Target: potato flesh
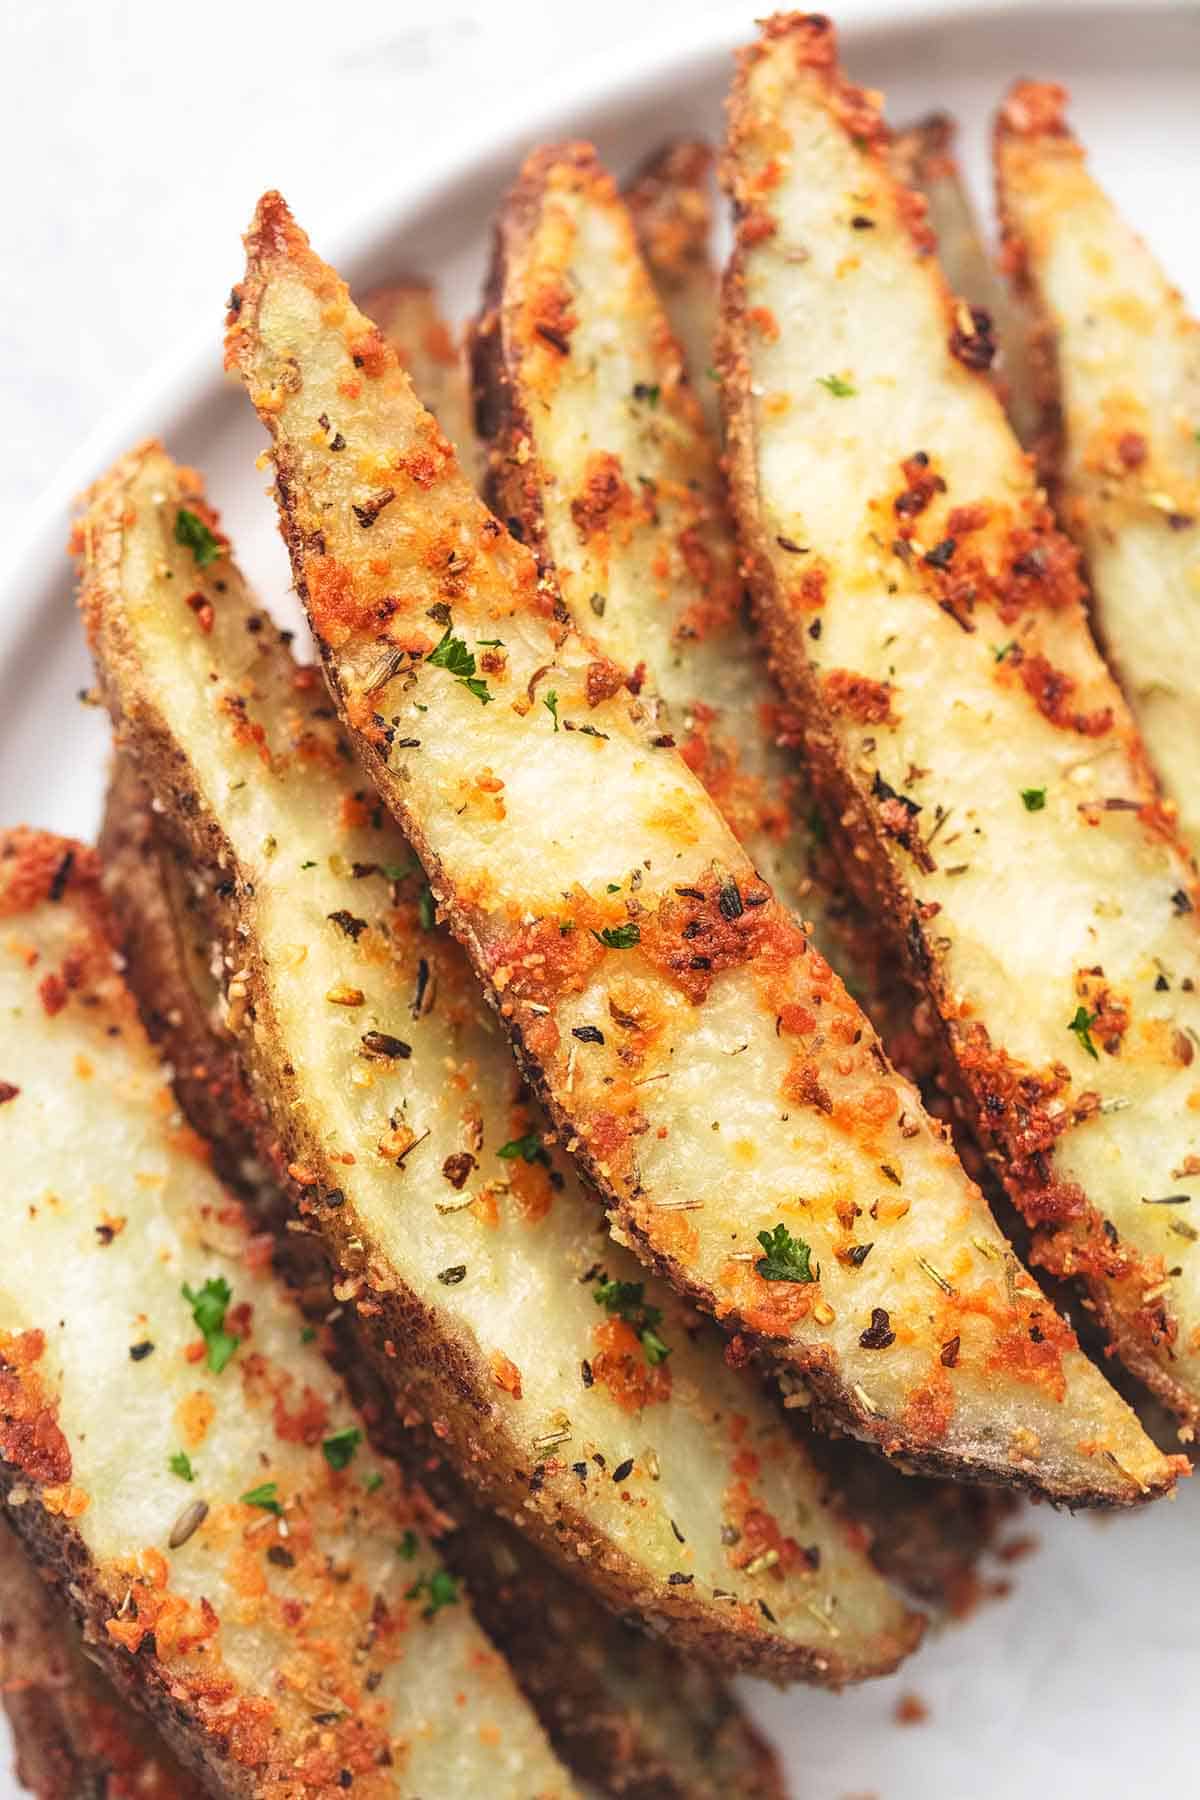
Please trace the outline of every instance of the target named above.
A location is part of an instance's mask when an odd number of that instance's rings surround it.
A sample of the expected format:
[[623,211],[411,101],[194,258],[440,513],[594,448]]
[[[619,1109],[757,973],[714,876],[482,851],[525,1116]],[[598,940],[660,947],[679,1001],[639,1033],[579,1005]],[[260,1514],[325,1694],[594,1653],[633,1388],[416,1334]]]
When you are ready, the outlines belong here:
[[[716,1335],[604,1234],[602,1217],[572,1176],[500,1151],[524,1139],[537,1159],[546,1122],[520,1093],[508,1048],[450,935],[423,925],[420,878],[355,877],[353,868],[415,869],[409,846],[369,793],[341,756],[320,683],[300,674],[272,628],[246,629],[255,612],[228,557],[202,571],[172,537],[173,519],[190,494],[163,453],[151,450],[125,467],[100,509],[107,522],[136,517],[122,537],[120,588],[96,603],[129,634],[130,656],[100,654],[109,693],[131,724],[147,699],[159,710],[226,842],[239,883],[254,886],[252,953],[279,1036],[268,1056],[292,1071],[270,1102],[306,1122],[325,1149],[366,1253],[366,1296],[400,1284],[434,1315],[441,1338],[460,1352],[471,1384],[471,1428],[447,1446],[470,1479],[510,1504],[515,1479],[525,1522],[558,1556],[581,1556],[608,1597],[699,1626],[716,1657],[837,1682],[892,1665],[913,1639],[916,1624],[871,1568],[861,1542],[833,1508],[831,1495],[754,1381],[725,1367]],[[783,1532],[818,1546],[818,1568],[799,1558],[783,1580],[771,1564],[747,1576],[745,1551],[722,1541],[738,1524],[749,1492]],[[643,1283],[669,1356],[658,1374],[635,1335],[595,1301],[599,1275]],[[424,1371],[423,1401],[433,1418],[456,1417],[434,1367]],[[412,1054],[390,1059],[364,1053],[363,1036],[375,1031],[400,1040]],[[182,598],[192,591],[212,596],[212,630],[205,633]],[[353,1007],[326,998],[348,988],[363,995]],[[398,1379],[422,1387],[422,1374],[399,1362]]]
[[[356,1768],[355,1786],[378,1796],[415,1785],[430,1793],[568,1794],[571,1787],[509,1675],[461,1600],[423,1621],[421,1595],[405,1596],[439,1569],[422,1531],[405,1557],[396,1546],[421,1521],[394,1468],[359,1444],[344,1472],[335,1473],[319,1444],[279,1435],[272,1389],[293,1415],[304,1404],[328,1436],[356,1424],[348,1399],[317,1348],[302,1341],[302,1318],[260,1262],[239,1208],[211,1175],[202,1146],[181,1126],[167,1085],[90,912],[67,898],[13,909],[0,863],[0,900],[10,932],[0,964],[0,1008],[11,1025],[5,1060],[20,1088],[0,1114],[10,1193],[0,1317],[5,1333],[44,1332],[45,1353],[34,1365],[70,1451],[69,1508],[84,1507],[59,1529],[87,1570],[73,1585],[99,1589],[108,1643],[118,1661],[134,1651],[118,1634],[139,1616],[124,1597],[140,1577],[153,1588],[156,1556],[165,1558],[167,1596],[188,1603],[191,1625],[207,1600],[220,1623],[209,1648],[173,1648],[163,1625],[157,1629],[158,1660],[182,1701],[181,1745],[193,1754],[213,1754],[192,1683],[224,1675],[233,1701],[266,1700],[278,1756],[313,1757],[322,1739],[344,1751],[343,1736],[311,1723],[313,1711],[345,1709],[363,1721],[367,1743],[394,1747],[394,1768]],[[249,1333],[220,1374],[209,1369],[182,1286],[222,1276],[251,1313]],[[59,1507],[58,1489],[6,1466],[8,1516],[25,1532],[34,1513]],[[85,956],[88,978],[50,1017],[38,984],[77,951]],[[222,1766],[223,1793],[255,1793],[273,1765],[269,1753]],[[376,1601],[408,1629],[381,1636],[377,1656],[355,1659]],[[209,1516],[177,1549],[167,1543],[185,1508],[205,1500]],[[284,1524],[239,1497],[269,1481],[285,1511]],[[186,1450],[195,1481],[173,1474],[168,1459]],[[219,1710],[211,1727],[216,1744],[229,1732],[230,1714]],[[273,1545],[294,1559],[290,1569],[266,1556]]]
[[[587,706],[584,690],[593,652],[566,624],[550,630],[553,596],[538,593],[533,563],[478,505],[396,363],[380,353],[335,275],[314,256],[277,195],[265,198],[250,237],[250,273],[230,330],[229,353],[273,434],[285,531],[336,692],[375,780],[413,839],[452,920],[519,1038],[571,1148],[614,1201],[618,1227],[731,1328],[746,1328],[806,1374],[853,1429],[929,1462],[1039,1484],[1065,1497],[1128,1500],[1170,1479],[1170,1471],[1096,1372],[1064,1344],[1065,1403],[1020,1368],[1025,1333],[1058,1330],[1041,1295],[1005,1277],[1008,1249],[910,1086],[881,1063],[866,1019],[762,888],[762,911],[700,1005],[660,974],[646,947],[593,949],[583,931],[619,929],[638,905],[641,931],[667,939],[680,886],[699,888],[711,930],[726,881],[755,884],[743,852],[675,753],[655,747],[620,695]],[[778,1084],[780,1002],[803,1022],[822,1004],[855,1046],[816,1065],[844,1125],[827,1128],[820,1110],[784,1111]],[[486,706],[444,670],[421,662],[380,688],[380,653],[434,648],[424,614],[451,599],[456,632],[506,640],[507,666]],[[838,1201],[876,1203],[882,1160],[894,1167],[911,1200],[904,1218],[889,1222],[864,1291],[839,1261]],[[757,1234],[789,1220],[818,1251],[823,1291],[783,1297],[754,1271]],[[593,1026],[636,984],[655,1038],[631,1070],[612,1042],[578,1055],[574,1027]],[[948,1332],[940,1291],[916,1256],[943,1245],[963,1207],[993,1256],[962,1243],[958,1281],[972,1288]],[[894,1271],[885,1293],[905,1326],[893,1356],[865,1356],[860,1341],[873,1316],[861,1306]],[[550,668],[561,718],[607,734],[555,731],[548,708],[523,702]],[[390,750],[371,710],[421,741],[421,754]],[[504,781],[504,818],[476,797],[478,774]],[[691,1088],[720,1098],[699,1120],[675,1096]],[[559,926],[575,931],[580,963],[562,974]],[[355,454],[333,454],[320,417],[336,422]],[[948,1378],[943,1345],[956,1334],[964,1354]],[[366,533],[363,504],[392,491]],[[783,947],[747,961],[747,941]],[[733,1087],[728,1056],[749,1045]],[[662,1203],[704,1201],[682,1218]],[[654,1187],[637,1167],[641,1156],[654,1158]],[[1066,1420],[1089,1420],[1080,1439]]]
[[1010,97],[997,130],[997,165],[1005,222],[1029,292],[1049,330],[1062,413],[1062,452],[1054,474],[1059,511],[1088,562],[1096,627],[1193,854],[1200,850],[1200,787],[1195,778],[1194,744],[1200,731],[1200,686],[1192,675],[1200,649],[1198,520],[1200,516],[1200,330],[1153,256],[1090,175],[1079,147],[1057,116],[1048,130],[1022,98],[1052,92],[1030,84]]
[[[737,400],[744,445],[742,493],[752,467],[775,655],[810,698],[810,743],[859,823],[892,917],[924,937],[927,971],[967,1078],[970,1022],[983,1024],[993,1050],[1050,1088],[1048,1181],[1082,1189],[1087,1201],[1056,1242],[1048,1230],[1036,1254],[1067,1273],[1083,1265],[1127,1357],[1190,1413],[1200,1379],[1200,1255],[1176,1228],[1172,1208],[1142,1203],[1177,1190],[1192,1195],[1200,1123],[1189,1033],[1200,1027],[1200,970],[1189,864],[1161,826],[1137,731],[1092,643],[1077,599],[1020,608],[1007,622],[987,603],[990,584],[1005,582],[1023,542],[1062,558],[1027,466],[988,385],[949,354],[947,341],[963,320],[909,234],[909,218],[881,155],[837,116],[849,103],[825,68],[797,64],[794,32],[769,39],[747,68],[730,172],[745,206],[770,158],[779,164],[739,255],[743,282],[735,322],[744,359]],[[989,519],[965,536],[980,573],[971,630],[943,610],[923,556],[949,538],[951,509],[985,501]],[[810,541],[826,563],[829,586],[818,647],[793,631],[775,533]],[[1076,682],[1070,712],[1112,711],[1112,726],[1092,736],[1053,724],[1034,701],[1012,659],[1012,647]],[[869,727],[814,701],[816,682],[845,670],[892,688],[894,720]],[[922,806],[925,836],[936,823],[935,870],[924,873],[882,826],[872,786],[879,779]],[[920,450],[947,485],[920,514],[907,562],[894,550],[903,460]],[[1080,1007],[1086,1020],[1102,987],[1129,1004],[1131,1020],[1118,1056],[1070,1029]],[[1019,1120],[983,1121],[1011,1160],[1018,1152]],[[780,327],[774,340],[748,328],[753,308],[767,306]],[[1110,1275],[1104,1219],[1121,1235],[1123,1270]],[[1098,1110],[1052,1135],[1084,1094],[1099,1095]],[[1016,1196],[1034,1217],[1041,1201],[1031,1179]],[[862,210],[876,228],[852,234],[849,218]],[[927,927],[914,914],[916,903],[940,909]],[[835,378],[854,391],[839,397],[826,385]]]

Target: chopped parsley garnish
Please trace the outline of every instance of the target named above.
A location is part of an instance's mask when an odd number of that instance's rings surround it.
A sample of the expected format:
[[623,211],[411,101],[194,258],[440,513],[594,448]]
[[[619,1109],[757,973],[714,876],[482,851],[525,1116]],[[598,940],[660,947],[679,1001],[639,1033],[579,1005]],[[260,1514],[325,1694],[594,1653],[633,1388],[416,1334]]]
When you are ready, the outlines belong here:
[[1045,809],[1047,789],[1043,788],[1028,788],[1021,790],[1021,798],[1026,812],[1037,812]]
[[648,384],[641,382],[636,382],[633,388],[633,398],[637,401],[645,402],[652,407],[657,407],[661,391],[659,384]]
[[835,397],[842,398],[856,396],[857,390],[853,385],[835,374],[817,377],[819,384],[826,388],[829,393]]
[[764,1231],[756,1234],[765,1254],[754,1263],[755,1270],[763,1280],[809,1283],[816,1279],[811,1268],[811,1249],[802,1239],[793,1237],[784,1223],[780,1223],[770,1232]]
[[355,1426],[348,1426],[326,1437],[322,1442],[322,1448],[326,1461],[332,1469],[339,1471],[345,1469],[352,1459],[358,1446],[363,1440],[362,1430]]
[[483,704],[489,704],[493,698],[485,680],[476,676],[476,660],[464,640],[453,636],[451,626],[447,626],[443,637],[425,659],[428,664],[445,669]]
[[422,885],[418,898],[418,916],[422,929],[427,932],[434,929],[436,921],[436,912],[434,899],[429,884]]
[[999,665],[1016,647],[1016,640],[1010,640],[1003,644],[990,646],[994,661]]
[[602,1271],[593,1295],[596,1303],[629,1325],[637,1335],[647,1363],[653,1367],[660,1365],[671,1354],[670,1350],[656,1330],[662,1319],[661,1309],[645,1303],[643,1283],[612,1280]]
[[195,1291],[186,1282],[181,1289],[183,1297],[192,1305],[193,1319],[206,1342],[208,1368],[215,1373],[221,1373],[238,1348],[240,1340],[224,1329],[226,1313],[231,1296],[231,1289],[224,1277],[208,1278],[201,1290]]
[[1084,1006],[1080,1004],[1067,1028],[1074,1034],[1083,1050],[1094,1060],[1099,1060],[1099,1055],[1090,1035],[1090,1029],[1095,1023],[1099,1015],[1089,1013]]
[[317,866],[316,860],[306,860],[300,864],[301,870],[307,870]]
[[301,1343],[309,1343],[315,1340],[317,1334],[316,1330],[313,1326],[307,1325],[302,1328],[300,1335],[300,1339]]
[[423,1595],[427,1595],[427,1602],[422,1611],[422,1616],[427,1619],[432,1617],[443,1607],[459,1603],[458,1581],[449,1572],[440,1569],[417,1581],[406,1593],[406,1599],[417,1599]]
[[551,715],[554,722],[554,732],[558,732],[560,728],[558,714],[558,696],[556,691],[552,689],[544,696],[542,704]]
[[549,1159],[542,1143],[540,1133],[536,1129],[528,1131],[524,1136],[510,1140],[500,1147],[497,1153],[500,1158],[507,1160],[521,1159],[527,1163],[541,1162],[548,1163]]
[[409,1529],[404,1532],[402,1539],[396,1546],[396,1552],[403,1560],[410,1561],[415,1558],[418,1548],[418,1539],[416,1534],[413,1530]]
[[808,825],[813,841],[818,845],[824,845],[828,840],[828,832],[824,818],[819,808],[814,805],[810,810],[808,816]]
[[174,536],[176,543],[191,550],[198,566],[202,568],[217,560],[224,552],[223,547],[217,538],[198,515],[186,508],[180,507],[177,512],[174,530]]
[[181,1450],[172,1454],[168,1461],[168,1467],[170,1472],[179,1478],[189,1483],[195,1481],[195,1470],[188,1455]]
[[635,923],[630,922],[619,926],[593,931],[592,935],[605,947],[611,949],[626,949],[640,943],[640,927]]
[[377,1491],[383,1486],[384,1478],[380,1471],[372,1471],[365,1479],[364,1485],[366,1493],[373,1493]]
[[277,1517],[283,1517],[283,1508],[278,1498],[278,1484],[274,1481],[263,1483],[239,1496],[241,1503],[248,1504],[270,1513]]

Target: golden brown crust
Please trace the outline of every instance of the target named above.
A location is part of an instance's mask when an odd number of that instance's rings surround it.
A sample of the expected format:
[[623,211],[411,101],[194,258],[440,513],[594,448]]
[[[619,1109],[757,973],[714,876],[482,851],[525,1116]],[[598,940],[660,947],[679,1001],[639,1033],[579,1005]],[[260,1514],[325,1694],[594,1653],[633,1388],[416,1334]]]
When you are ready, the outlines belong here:
[[[1067,1075],[1021,1065],[992,1040],[947,969],[948,940],[932,922],[945,903],[924,904],[916,883],[926,867],[909,845],[917,870],[896,852],[897,835],[878,800],[884,787],[867,788],[788,605],[764,522],[769,506],[760,489],[752,366],[755,357],[746,286],[758,245],[767,242],[778,224],[775,174],[763,186],[763,134],[784,129],[775,111],[750,99],[749,76],[769,54],[778,94],[790,93],[780,43],[797,48],[797,67],[819,71],[807,93],[852,139],[894,238],[912,227],[911,207],[886,169],[883,122],[869,130],[858,114],[871,105],[846,87],[837,69],[831,34],[796,16],[773,21],[764,40],[746,55],[732,105],[726,171],[738,217],[737,248],[725,280],[722,368],[733,495],[758,607],[776,671],[805,722],[805,742],[829,816],[836,820],[860,894],[890,931],[916,987],[930,995],[942,1027],[946,1065],[968,1096],[986,1141],[1002,1153],[1010,1192],[1039,1231],[1033,1257],[1057,1273],[1079,1273],[1130,1366],[1188,1413],[1193,1404],[1172,1372],[1158,1261],[1112,1241],[1098,1209],[1072,1181],[1051,1171],[1056,1147],[1063,1134],[1097,1114],[1096,1095],[1062,1104]],[[993,679],[1000,689],[1022,686],[1044,719],[1065,733],[1110,738],[1125,759],[1124,791],[1147,846],[1170,845],[1182,895],[1175,912],[1190,911],[1191,876],[1157,798],[1138,734],[1087,640],[1076,558],[1033,485],[1008,499],[960,509],[945,541],[928,551],[924,525],[917,559],[910,543],[928,497],[906,517],[910,480],[888,508],[901,562],[965,633],[977,631],[974,618],[956,615],[965,591],[952,584],[972,575],[970,607],[994,607],[998,635],[1017,626],[1014,643],[995,656]],[[960,320],[956,303],[927,261],[921,278],[933,289],[945,325],[936,375],[949,392],[982,375],[971,347],[987,336],[978,319]],[[973,534],[1011,512],[995,567],[976,557],[942,570]],[[1071,657],[1070,672],[1042,656],[1032,635],[1044,627]],[[904,726],[904,688],[895,697],[893,722]],[[940,477],[938,459],[922,452],[922,467]],[[1089,1017],[1092,989],[1075,991]]]

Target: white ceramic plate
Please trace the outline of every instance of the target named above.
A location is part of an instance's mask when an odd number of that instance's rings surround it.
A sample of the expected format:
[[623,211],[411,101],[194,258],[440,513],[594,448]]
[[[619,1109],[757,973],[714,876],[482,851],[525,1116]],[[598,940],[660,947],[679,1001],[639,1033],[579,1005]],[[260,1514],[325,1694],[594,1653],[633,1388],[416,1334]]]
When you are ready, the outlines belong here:
[[[1013,1595],[939,1635],[895,1678],[838,1697],[746,1685],[746,1699],[785,1754],[795,1794],[813,1800],[1007,1800],[1048,1791],[1061,1800],[1136,1800],[1161,1792],[1195,1792],[1194,1697],[1200,1682],[1200,1494],[1185,1492],[1179,1500],[1124,1519],[1027,1515],[1041,1552],[1012,1569]],[[986,194],[986,132],[1002,89],[1018,74],[1050,75],[1071,85],[1074,115],[1099,172],[1200,307],[1200,241],[1193,227],[1200,190],[1200,8],[1191,0],[1172,5],[1014,6],[982,11],[945,1],[922,7],[846,3],[838,10],[846,59],[855,78],[886,89],[893,121],[944,105],[963,121],[965,160],[978,194]],[[71,496],[133,440],[153,432],[206,472],[245,562],[273,602],[286,596],[286,565],[253,461],[261,437],[247,405],[219,374],[217,319],[207,346],[154,378],[77,457],[46,501],[0,588],[0,816],[88,836],[97,826],[107,737],[104,719],[75,700],[92,679],[73,611],[65,547]],[[453,166],[420,171],[402,193],[390,193],[341,244],[320,245],[362,287],[406,269],[436,273],[453,308],[465,312],[476,293],[495,198],[533,141],[563,134],[591,137],[621,170],[669,132],[718,132],[731,45],[750,33],[750,8],[699,45],[632,43],[532,120],[518,95],[507,118],[474,125]],[[899,1726],[893,1710],[904,1692],[916,1692],[930,1709],[923,1725]],[[241,219],[230,219],[230,265],[235,267]]]

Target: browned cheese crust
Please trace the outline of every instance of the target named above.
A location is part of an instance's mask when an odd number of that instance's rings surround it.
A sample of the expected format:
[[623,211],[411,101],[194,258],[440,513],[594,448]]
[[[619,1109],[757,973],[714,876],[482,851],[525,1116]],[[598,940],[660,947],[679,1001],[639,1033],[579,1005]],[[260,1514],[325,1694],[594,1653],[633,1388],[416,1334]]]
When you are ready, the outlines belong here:
[[[1190,1073],[1200,968],[1192,868],[1157,792],[1133,721],[1089,637],[1077,562],[1003,419],[987,378],[991,322],[952,297],[934,261],[924,201],[895,182],[877,98],[844,82],[827,20],[779,15],[740,59],[724,173],[738,214],[736,248],[725,283],[722,374],[735,509],[773,666],[801,716],[814,776],[859,891],[885,925],[943,1026],[945,1060],[1012,1195],[1035,1230],[1033,1259],[1055,1274],[1079,1276],[1124,1359],[1188,1420],[1195,1412],[1200,1350],[1195,1232],[1164,1203],[1200,1171],[1200,1094]],[[798,534],[826,559],[829,576],[819,653],[801,630],[779,534]],[[787,291],[789,311],[779,336],[768,341],[755,320]]]
[[[424,862],[434,895],[469,954],[565,1141],[639,1254],[736,1334],[803,1377],[851,1429],[919,1465],[1023,1483],[1074,1503],[1126,1503],[1168,1488],[1174,1475],[1024,1275],[912,1087],[895,1075],[862,1013],[765,885],[672,745],[654,736],[619,670],[578,632],[559,595],[468,489],[449,448],[396,362],[274,195],[265,197],[249,237],[249,274],[232,310],[227,352],[272,434],[282,524],[336,700],[369,771]],[[987,1251],[964,1244],[957,1281],[933,1263],[965,1206]],[[599,469],[583,516],[589,523],[625,505],[628,485]],[[869,1205],[888,1226],[886,1252],[865,1262],[851,1228]],[[561,339],[571,296],[557,294],[540,337]],[[779,1265],[759,1251],[768,1234],[789,1256]],[[877,1318],[890,1304],[903,1312],[903,1334]],[[334,427],[352,451],[339,461],[330,439]],[[731,1084],[727,1057],[749,1051]]]

